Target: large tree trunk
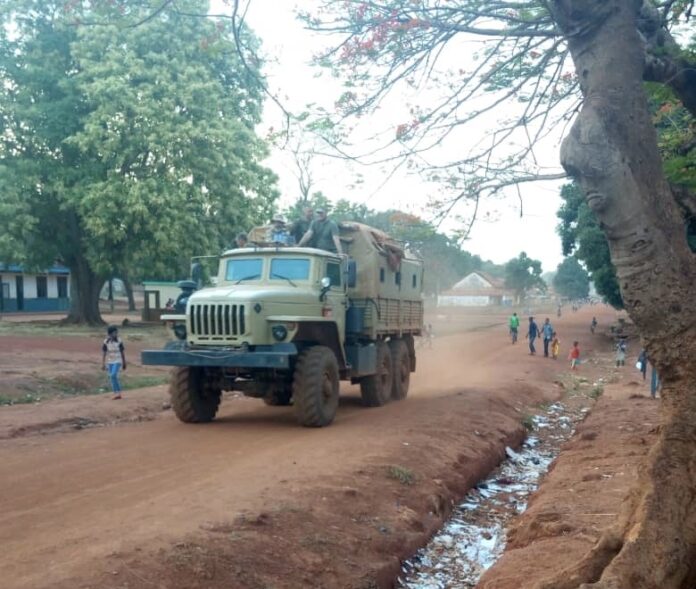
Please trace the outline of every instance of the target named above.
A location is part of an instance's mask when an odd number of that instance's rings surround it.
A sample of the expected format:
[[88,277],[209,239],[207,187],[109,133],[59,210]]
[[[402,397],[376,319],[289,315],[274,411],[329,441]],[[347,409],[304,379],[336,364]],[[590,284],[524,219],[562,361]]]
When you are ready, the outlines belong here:
[[688,248],[684,223],[664,174],[642,81],[645,62],[642,42],[637,32],[637,15],[641,4],[640,0],[554,0],[551,4],[555,20],[567,38],[584,96],[583,108],[562,147],[562,164],[579,182],[608,239],[626,308],[644,339],[650,357],[663,379],[662,402],[662,422],[659,438],[639,476],[638,486],[627,500],[618,521],[580,565],[539,586],[551,589],[590,587],[618,589],[693,589],[696,578],[696,362],[696,266],[694,256]]
[[71,272],[71,306],[70,311],[64,322],[69,323],[95,325],[104,325],[102,318],[99,307],[99,293],[104,282],[103,278],[96,275],[89,266],[87,261],[81,258],[68,262]]
[[133,289],[131,282],[127,274],[124,272],[122,275],[122,279],[124,283],[124,287],[126,291],[128,302],[128,311],[133,312],[137,310]]

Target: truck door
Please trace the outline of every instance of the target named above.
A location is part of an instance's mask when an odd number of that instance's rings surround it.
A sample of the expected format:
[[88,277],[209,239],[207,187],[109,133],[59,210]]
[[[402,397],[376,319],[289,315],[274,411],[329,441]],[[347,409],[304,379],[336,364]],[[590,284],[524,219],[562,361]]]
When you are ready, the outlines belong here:
[[347,298],[345,294],[345,290],[342,279],[343,275],[340,262],[328,261],[326,267],[326,271],[325,275],[331,280],[331,286],[326,295],[326,304],[332,309],[332,315],[336,322],[339,332],[339,337],[342,343],[345,336],[345,327]]

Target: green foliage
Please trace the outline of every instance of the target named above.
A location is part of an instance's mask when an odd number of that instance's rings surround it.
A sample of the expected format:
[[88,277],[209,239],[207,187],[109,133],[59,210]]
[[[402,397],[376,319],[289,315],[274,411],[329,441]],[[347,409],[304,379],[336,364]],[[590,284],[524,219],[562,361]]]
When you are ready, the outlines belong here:
[[[207,19],[190,19],[171,12],[152,13],[150,2],[128,6],[128,18],[145,20],[135,27],[107,21],[97,26],[74,26],[103,17],[108,3],[80,4],[63,3],[15,0],[5,3],[0,32],[0,118],[4,129],[0,141],[0,219],[7,230],[0,242],[0,254],[5,260],[46,264],[59,256],[70,267],[78,283],[85,267],[98,278],[120,271],[139,277],[179,278],[187,274],[191,255],[217,252],[231,241],[236,230],[247,227],[266,217],[275,198],[274,175],[258,163],[267,155],[267,147],[253,132],[261,117],[262,91],[258,74],[242,68],[228,24]],[[181,9],[205,13],[209,5],[204,0],[181,1]]]
[[527,414],[525,414],[522,419],[521,423],[527,432],[533,432],[535,428],[534,416]]
[[588,395],[591,398],[595,400],[599,399],[603,394],[604,393],[604,389],[603,385],[599,384],[595,384],[589,392]]
[[541,263],[540,261],[529,258],[525,252],[521,252],[519,256],[508,261],[505,265],[505,283],[506,287],[514,290],[515,294],[518,299],[524,298],[525,294],[532,289],[546,290],[546,284],[541,277],[542,273]]
[[575,183],[564,185],[561,190],[561,196],[564,202],[557,214],[561,221],[557,229],[562,241],[563,254],[567,256],[572,255],[585,264],[597,292],[609,304],[617,309],[623,309],[623,302],[614,266],[611,261],[609,247],[605,237],[596,220],[592,211],[585,202],[582,192]]
[[391,465],[387,467],[386,473],[388,478],[393,479],[404,485],[410,486],[416,482],[416,477],[414,473],[410,468],[398,465]]
[[558,267],[555,275],[553,279],[553,286],[557,293],[566,298],[573,299],[579,299],[586,298],[589,294],[589,277],[587,271],[583,268],[575,257],[566,257]]
[[646,84],[649,100],[649,105],[653,114],[653,121],[658,132],[658,145],[663,157],[665,174],[671,183],[685,187],[693,191],[696,190],[696,150],[692,148],[696,140],[696,120],[669,88],[654,83]]

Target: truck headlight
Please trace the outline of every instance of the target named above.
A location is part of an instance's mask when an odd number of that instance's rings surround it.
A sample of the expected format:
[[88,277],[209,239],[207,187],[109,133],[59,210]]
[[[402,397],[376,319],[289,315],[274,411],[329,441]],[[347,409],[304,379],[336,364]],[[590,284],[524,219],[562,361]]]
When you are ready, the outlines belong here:
[[274,338],[278,341],[283,341],[287,337],[288,333],[286,326],[281,324],[282,325],[274,325],[272,328],[272,334]]

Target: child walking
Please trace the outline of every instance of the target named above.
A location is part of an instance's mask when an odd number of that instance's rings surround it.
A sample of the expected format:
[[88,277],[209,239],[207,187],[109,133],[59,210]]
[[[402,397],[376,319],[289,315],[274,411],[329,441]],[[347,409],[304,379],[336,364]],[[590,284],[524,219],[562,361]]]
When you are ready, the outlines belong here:
[[568,357],[571,363],[571,370],[577,370],[577,367],[580,363],[580,355],[579,342],[574,340],[573,345]]
[[625,366],[625,360],[627,348],[626,340],[622,338],[617,341],[615,348],[616,350],[616,358],[615,356],[616,363],[616,367]]
[[552,358],[557,360],[559,352],[560,348],[560,340],[558,339],[557,332],[554,331],[552,335],[552,341],[551,346]]
[[118,375],[120,369],[126,370],[126,366],[125,349],[122,341],[118,336],[118,328],[112,325],[107,328],[107,337],[104,341],[102,347],[102,369],[108,372],[113,392],[113,399],[121,399],[121,386]]

